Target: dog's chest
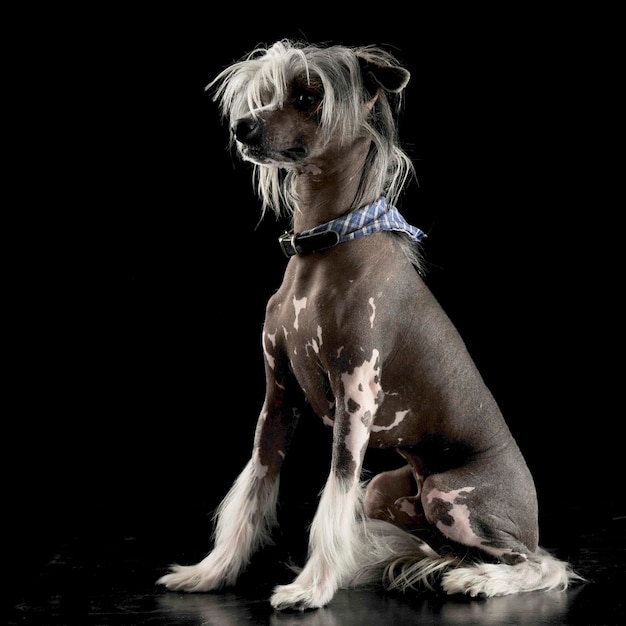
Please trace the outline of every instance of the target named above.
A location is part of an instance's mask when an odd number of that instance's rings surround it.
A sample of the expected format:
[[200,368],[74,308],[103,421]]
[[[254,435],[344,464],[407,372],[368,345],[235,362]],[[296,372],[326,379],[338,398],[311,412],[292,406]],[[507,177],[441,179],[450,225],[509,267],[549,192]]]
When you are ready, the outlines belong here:
[[347,304],[352,299],[341,296],[341,288],[336,285],[327,285],[323,290],[315,285],[288,284],[286,280],[280,289],[269,302],[265,323],[265,332],[276,335],[276,348],[282,356],[288,359],[293,369],[301,372],[309,369],[318,370],[322,361],[328,367],[332,352],[342,340],[342,324],[353,325],[356,320],[346,321],[346,316],[355,317],[354,312]]
[[[391,296],[375,281],[369,281],[346,272],[324,273],[318,271],[302,282],[297,275],[288,271],[281,287],[268,304],[264,330],[266,355],[277,372],[284,372],[289,383],[295,381],[316,413],[328,424],[332,423],[338,402],[371,407],[371,413],[378,412],[378,419],[385,419],[380,410],[384,395],[380,374],[390,332],[381,332],[381,328],[388,329],[389,324],[383,311]],[[390,407],[399,396],[395,395],[393,400],[385,400],[385,407]],[[389,421],[397,419],[395,410]]]

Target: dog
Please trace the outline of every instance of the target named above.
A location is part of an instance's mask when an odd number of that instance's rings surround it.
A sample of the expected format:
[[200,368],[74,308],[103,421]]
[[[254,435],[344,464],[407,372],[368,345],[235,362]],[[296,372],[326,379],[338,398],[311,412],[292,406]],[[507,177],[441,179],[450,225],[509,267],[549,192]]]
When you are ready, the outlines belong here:
[[[494,398],[477,369],[461,337],[424,282],[423,232],[405,221],[395,205],[415,170],[398,140],[397,119],[410,74],[391,53],[378,46],[317,45],[285,39],[258,48],[220,72],[208,86],[230,128],[231,146],[239,158],[251,163],[262,209],[290,219],[291,229],[278,239],[288,260],[281,287],[268,301],[262,336],[267,390],[257,423],[251,457],[215,513],[213,548],[201,562],[188,566],[175,565],[157,581],[171,590],[206,592],[234,585],[256,551],[273,541],[281,467],[300,416],[310,408],[332,429],[331,468],[310,526],[307,560],[291,584],[275,586],[270,601],[275,610],[305,610],[327,606],[339,589],[374,584],[402,592],[421,586],[476,598],[566,588],[581,577],[566,563],[538,546],[538,504],[532,474]],[[399,466],[364,480],[363,458],[368,447],[398,450]]]

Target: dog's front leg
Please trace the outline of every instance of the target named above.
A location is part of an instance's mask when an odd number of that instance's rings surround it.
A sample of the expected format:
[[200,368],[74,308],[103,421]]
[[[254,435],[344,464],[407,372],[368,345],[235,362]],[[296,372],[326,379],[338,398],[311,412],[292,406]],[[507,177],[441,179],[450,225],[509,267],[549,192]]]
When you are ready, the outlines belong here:
[[192,592],[212,591],[235,583],[239,575],[249,563],[251,557],[260,547],[271,543],[271,531],[276,522],[276,507],[280,469],[298,418],[298,410],[289,404],[286,384],[277,385],[271,372],[267,380],[268,384],[265,403],[257,424],[252,456],[217,509],[215,517],[214,544],[213,550],[199,563],[189,566],[174,565],[171,572],[157,581],[170,589]]
[[339,374],[335,385],[337,402],[333,432],[333,447],[330,473],[322,493],[311,528],[309,540],[309,553],[305,566],[293,583],[275,588],[271,601],[272,606],[277,609],[311,609],[325,606],[342,584],[352,579],[359,568],[359,552],[367,549],[362,525],[358,522],[363,519],[363,493],[360,479],[364,454],[367,446],[380,392],[378,351],[374,350],[370,361],[365,360],[361,366]]

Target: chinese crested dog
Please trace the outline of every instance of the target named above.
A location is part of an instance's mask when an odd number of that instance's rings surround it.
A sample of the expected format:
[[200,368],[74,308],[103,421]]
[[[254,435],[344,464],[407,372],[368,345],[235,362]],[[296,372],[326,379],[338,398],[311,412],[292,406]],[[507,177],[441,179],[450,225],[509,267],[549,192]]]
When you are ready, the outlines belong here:
[[[307,559],[291,584],[276,586],[270,600],[273,608],[301,610],[326,606],[338,589],[378,583],[388,589],[405,590],[423,585],[473,597],[565,588],[580,577],[566,564],[539,546],[537,498],[533,479],[520,450],[456,329],[422,280],[421,230],[406,222],[395,206],[414,169],[398,140],[396,118],[410,73],[390,54],[379,47],[318,46],[284,40],[257,50],[223,70],[209,85],[230,127],[233,145],[241,158],[254,164],[254,180],[263,208],[289,218],[292,229],[278,240],[288,260],[282,284],[268,302],[262,336],[267,390],[257,423],[251,457],[216,511],[212,551],[196,565],[174,567],[157,581],[173,591],[206,592],[233,585],[259,548],[269,543],[277,518],[279,475],[296,425],[305,408],[313,410],[332,431],[331,467],[310,528]],[[400,463],[366,481],[362,464],[367,447],[397,449]]]

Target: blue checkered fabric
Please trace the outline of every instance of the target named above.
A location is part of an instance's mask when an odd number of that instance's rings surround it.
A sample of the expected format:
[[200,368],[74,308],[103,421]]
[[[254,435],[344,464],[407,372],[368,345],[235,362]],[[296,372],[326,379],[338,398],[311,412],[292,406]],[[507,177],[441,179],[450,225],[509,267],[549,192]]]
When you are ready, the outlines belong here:
[[417,243],[427,236],[423,231],[409,224],[394,206],[387,205],[386,198],[382,197],[373,203],[359,208],[345,215],[299,234],[304,235],[314,234],[333,230],[340,236],[339,243],[347,242],[367,235],[386,230],[401,231],[406,233]]

